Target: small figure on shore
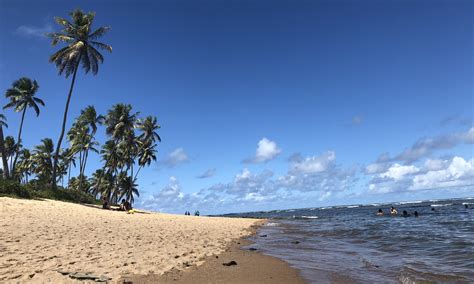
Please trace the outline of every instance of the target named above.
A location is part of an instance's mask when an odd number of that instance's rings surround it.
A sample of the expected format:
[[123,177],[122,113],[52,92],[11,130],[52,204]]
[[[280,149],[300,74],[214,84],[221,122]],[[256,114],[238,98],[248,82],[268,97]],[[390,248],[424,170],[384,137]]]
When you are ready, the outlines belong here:
[[102,198],[103,202],[102,208],[105,209],[109,209],[109,205],[106,197],[105,196]]
[[197,216],[201,215],[199,214],[201,213],[197,210],[196,210],[194,215]]
[[383,216],[384,214],[383,210],[381,209],[380,208],[376,214],[378,216]]
[[398,213],[398,211],[392,206],[390,210],[390,214],[393,215],[397,215]]
[[186,216],[190,216],[191,215],[189,211],[186,211],[185,214]]
[[414,213],[414,217],[418,217],[419,215],[419,214],[416,210]]
[[405,209],[402,213],[402,216],[405,217],[409,217],[410,216],[406,210]]
[[132,209],[131,204],[127,201],[124,199],[122,199],[122,201],[120,205],[120,210],[123,211],[128,211]]

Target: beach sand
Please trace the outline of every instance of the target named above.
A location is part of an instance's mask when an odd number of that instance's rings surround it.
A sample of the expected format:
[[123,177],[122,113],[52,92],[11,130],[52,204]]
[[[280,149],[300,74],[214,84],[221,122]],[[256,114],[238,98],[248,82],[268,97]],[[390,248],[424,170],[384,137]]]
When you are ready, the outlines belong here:
[[[238,239],[250,235],[253,228],[262,222],[254,219],[199,217],[152,213],[147,214],[143,213],[128,214],[124,212],[104,210],[84,205],[48,200],[43,201],[16,199],[0,197],[0,282],[73,283],[78,281],[70,278],[68,274],[87,273],[96,276],[104,275],[111,278],[110,282],[115,283],[132,275],[160,275],[167,271],[190,270],[224,252],[237,250],[228,247]],[[226,267],[231,273],[245,266],[241,259],[236,267]],[[227,259],[219,256],[219,262]]]
[[[301,277],[296,269],[289,267],[287,263],[279,259],[261,254],[257,251],[250,251],[244,247],[252,243],[247,240],[241,239],[233,241],[227,250],[218,256],[214,256],[206,257],[204,264],[199,266],[194,266],[184,270],[173,269],[161,275],[134,275],[121,279],[120,283],[146,284],[157,283],[192,284],[190,283],[217,283],[221,284],[232,283],[254,283],[263,284],[286,283],[297,284],[306,283]],[[228,266],[222,264],[235,261],[236,265]],[[351,283],[335,281],[330,283]]]

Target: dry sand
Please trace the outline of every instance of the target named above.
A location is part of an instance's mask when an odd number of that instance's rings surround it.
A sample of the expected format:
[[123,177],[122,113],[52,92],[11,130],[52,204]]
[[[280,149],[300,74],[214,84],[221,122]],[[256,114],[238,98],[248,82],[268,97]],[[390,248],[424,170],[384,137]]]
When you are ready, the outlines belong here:
[[251,234],[250,228],[259,222],[253,219],[219,218],[185,216],[162,214],[127,214],[123,212],[102,210],[83,205],[48,200],[42,201],[15,199],[0,197],[0,283],[11,282],[64,283],[77,282],[57,271],[89,273],[111,277],[113,282],[129,275],[137,275],[162,274],[173,269],[181,270],[188,267],[202,264],[207,257],[216,255],[225,251],[233,240]]

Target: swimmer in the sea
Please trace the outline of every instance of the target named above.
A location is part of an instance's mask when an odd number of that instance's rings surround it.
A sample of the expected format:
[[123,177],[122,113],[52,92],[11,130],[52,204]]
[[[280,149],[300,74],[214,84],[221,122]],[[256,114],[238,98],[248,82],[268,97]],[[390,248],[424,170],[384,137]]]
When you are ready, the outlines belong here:
[[392,206],[390,210],[390,214],[393,215],[397,215],[398,213],[398,211]]
[[383,216],[384,215],[384,211],[383,213],[382,209],[379,209],[377,213],[375,214],[378,216]]

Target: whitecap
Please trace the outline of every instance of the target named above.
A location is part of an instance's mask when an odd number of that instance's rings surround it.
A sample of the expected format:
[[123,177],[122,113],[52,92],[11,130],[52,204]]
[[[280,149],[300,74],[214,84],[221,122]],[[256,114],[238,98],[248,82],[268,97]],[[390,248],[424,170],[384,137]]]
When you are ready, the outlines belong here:
[[346,208],[356,208],[361,206],[358,205],[353,205],[349,206],[344,207]]
[[316,216],[302,216],[299,218],[310,219],[317,219],[320,217]]
[[399,202],[400,205],[409,204],[418,204],[424,202],[422,201],[405,201],[403,202]]
[[433,204],[429,206],[434,207],[442,207],[454,205],[452,204]]

